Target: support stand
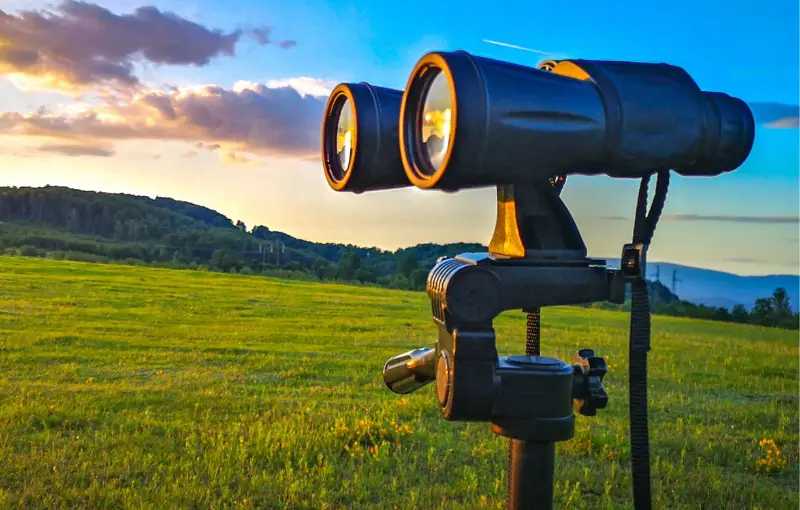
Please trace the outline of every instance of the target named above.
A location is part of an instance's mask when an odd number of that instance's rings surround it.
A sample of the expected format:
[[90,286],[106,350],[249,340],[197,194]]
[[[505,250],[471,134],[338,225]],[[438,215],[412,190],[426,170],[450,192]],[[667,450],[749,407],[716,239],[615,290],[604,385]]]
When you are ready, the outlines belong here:
[[[435,349],[425,348],[407,352],[386,362],[383,375],[388,387],[398,393],[409,393],[435,380],[440,412],[446,420],[489,422],[494,433],[509,438],[508,510],[552,509],[556,442],[569,440],[574,436],[575,412],[592,417],[608,403],[601,381],[607,372],[606,361],[590,349],[580,349],[571,363],[540,355],[539,307],[603,301],[624,302],[625,281],[619,271],[607,268],[605,261],[586,258],[586,248],[572,218],[558,195],[564,179],[498,187],[498,219],[488,253],[469,253],[439,260],[428,275],[428,292],[439,333]],[[529,313],[526,355],[498,357],[493,320],[506,310],[523,310]]]
[[[513,439],[509,440],[508,456],[509,460],[508,470],[507,503],[507,509],[518,509],[531,508],[539,502],[549,502],[552,506],[555,456],[555,442],[539,443]],[[526,356],[540,356],[540,309],[536,308],[528,313],[526,341]]]
[[509,458],[507,500],[506,509],[552,508],[555,459],[555,442],[540,443],[514,439],[509,439]]

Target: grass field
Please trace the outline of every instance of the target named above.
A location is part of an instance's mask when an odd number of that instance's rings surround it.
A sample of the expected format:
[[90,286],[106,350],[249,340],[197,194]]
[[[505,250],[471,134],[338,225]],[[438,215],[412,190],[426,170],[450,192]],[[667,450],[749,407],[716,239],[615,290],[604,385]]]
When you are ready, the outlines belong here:
[[[198,272],[0,257],[0,508],[503,508],[507,442],[491,433],[487,424],[446,422],[439,417],[432,386],[402,399],[385,389],[379,372],[388,356],[435,342],[435,331],[426,294]],[[798,338],[796,332],[655,316],[650,366],[651,452],[656,508],[798,508]],[[556,508],[631,509],[627,412],[627,314],[572,308],[543,310],[542,351],[569,361],[578,347],[593,347],[608,358],[612,370],[605,380],[611,401],[606,411],[593,418],[578,417],[576,439],[558,445]],[[501,355],[524,352],[524,314],[509,312],[496,321]]]

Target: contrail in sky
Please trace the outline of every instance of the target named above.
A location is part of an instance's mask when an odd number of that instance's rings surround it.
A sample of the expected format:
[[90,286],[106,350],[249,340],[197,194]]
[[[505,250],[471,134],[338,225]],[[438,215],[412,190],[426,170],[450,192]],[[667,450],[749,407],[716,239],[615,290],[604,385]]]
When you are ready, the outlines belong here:
[[550,56],[557,55],[556,53],[548,52],[507,43],[490,40],[484,39],[483,42],[487,43],[521,50],[536,53],[542,55]]

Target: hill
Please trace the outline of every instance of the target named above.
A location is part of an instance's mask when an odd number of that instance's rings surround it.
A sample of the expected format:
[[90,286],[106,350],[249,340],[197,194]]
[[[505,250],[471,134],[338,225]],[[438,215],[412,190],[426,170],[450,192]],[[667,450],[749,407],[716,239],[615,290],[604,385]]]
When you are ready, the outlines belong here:
[[745,305],[749,310],[757,298],[768,295],[776,288],[781,287],[787,289],[793,308],[796,312],[800,303],[800,280],[797,275],[742,276],[723,272],[665,263],[651,264],[651,267],[661,266],[661,272],[671,275],[672,271],[677,271],[680,281],[677,286],[677,292],[683,299],[712,306],[730,308],[738,304]]
[[[436,335],[427,298],[423,293],[215,273],[5,257],[0,262],[0,424],[0,508],[162,508],[167,500],[170,508],[502,508],[505,498],[508,443],[482,423],[447,422],[439,416],[433,384],[405,397],[388,392],[379,373],[387,357],[434,343]],[[650,428],[654,508],[720,508],[798,509],[798,362],[796,332],[668,317],[652,318],[652,362],[649,368]],[[591,347],[608,360],[608,406],[594,417],[576,416],[575,439],[557,444],[555,508],[631,509],[627,387],[628,314],[558,306],[542,313],[542,349],[568,362],[577,348]],[[501,355],[524,352],[525,314],[509,312],[495,321]]]
[[254,272],[266,267],[288,267],[312,269],[314,262],[323,273],[326,265],[338,264],[347,253],[354,254],[372,268],[375,274],[363,274],[362,280],[375,282],[379,276],[392,277],[398,274],[398,258],[405,256],[415,259],[416,263],[407,262],[399,272],[408,279],[413,271],[422,267],[431,267],[440,256],[485,249],[482,245],[465,243],[445,245],[424,244],[394,252],[342,244],[316,243],[298,239],[286,233],[274,231],[263,225],[256,225],[250,230],[240,221],[235,223],[216,211],[200,206],[163,197],[151,198],[142,196],[85,191],[62,187],[47,186],[40,188],[0,187],[0,247],[11,248],[30,247],[37,249],[79,252],[117,260],[129,258],[147,261],[173,261],[178,265],[211,264],[223,270],[240,270],[247,266]]
[[[794,275],[743,276],[719,271],[663,262],[648,262],[648,278],[652,281],[656,281],[656,272],[658,271],[660,281],[668,288],[672,289],[672,278],[674,272],[678,280],[675,292],[681,299],[709,306],[731,309],[736,305],[744,305],[749,311],[757,299],[771,294],[774,289],[781,287],[787,290],[793,310],[797,311],[800,304],[800,276]],[[619,259],[607,259],[610,266],[619,267]]]
[[[42,188],[0,187],[0,250],[27,255],[45,255],[76,260],[101,261],[112,260],[164,265],[179,268],[205,267],[226,272],[260,273],[277,269],[305,271],[325,280],[354,280],[400,289],[424,289],[428,271],[439,257],[486,250],[486,246],[472,243],[446,244],[422,244],[393,252],[350,245],[306,241],[261,225],[250,228],[240,221],[235,222],[210,208],[168,198],[84,191],[63,187],[46,186]],[[658,265],[665,281],[677,270],[680,281],[678,295],[671,293],[669,283],[651,282],[651,293],[662,306],[684,302],[680,312],[670,308],[664,312],[712,318],[716,309],[728,310],[717,315],[725,321],[736,304],[751,311],[757,300],[770,296],[778,286],[787,289],[789,311],[798,310],[800,279],[796,276],[745,277],[709,270],[664,263],[650,263],[650,278]],[[704,307],[690,313],[685,310],[696,305]],[[611,259],[608,263],[618,265],[620,261]]]

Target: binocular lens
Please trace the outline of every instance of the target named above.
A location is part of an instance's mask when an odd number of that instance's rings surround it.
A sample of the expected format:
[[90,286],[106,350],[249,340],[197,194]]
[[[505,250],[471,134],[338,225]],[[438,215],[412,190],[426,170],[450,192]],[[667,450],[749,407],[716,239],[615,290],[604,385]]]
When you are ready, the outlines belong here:
[[336,149],[339,165],[335,165],[334,172],[336,180],[341,180],[349,167],[353,154],[353,148],[355,133],[355,115],[350,100],[346,98],[339,108],[338,115],[336,139]]
[[421,142],[424,148],[424,164],[421,169],[428,176],[435,174],[444,164],[449,149],[453,124],[453,99],[450,92],[451,88],[446,75],[440,70],[433,70],[423,94],[423,107],[420,122],[421,127],[416,134],[422,136]]
[[322,161],[326,179],[330,187],[336,191],[356,193],[412,186],[406,177],[399,152],[398,127],[402,91],[378,87],[365,83],[343,83],[335,87],[328,100],[323,121],[322,138]]

